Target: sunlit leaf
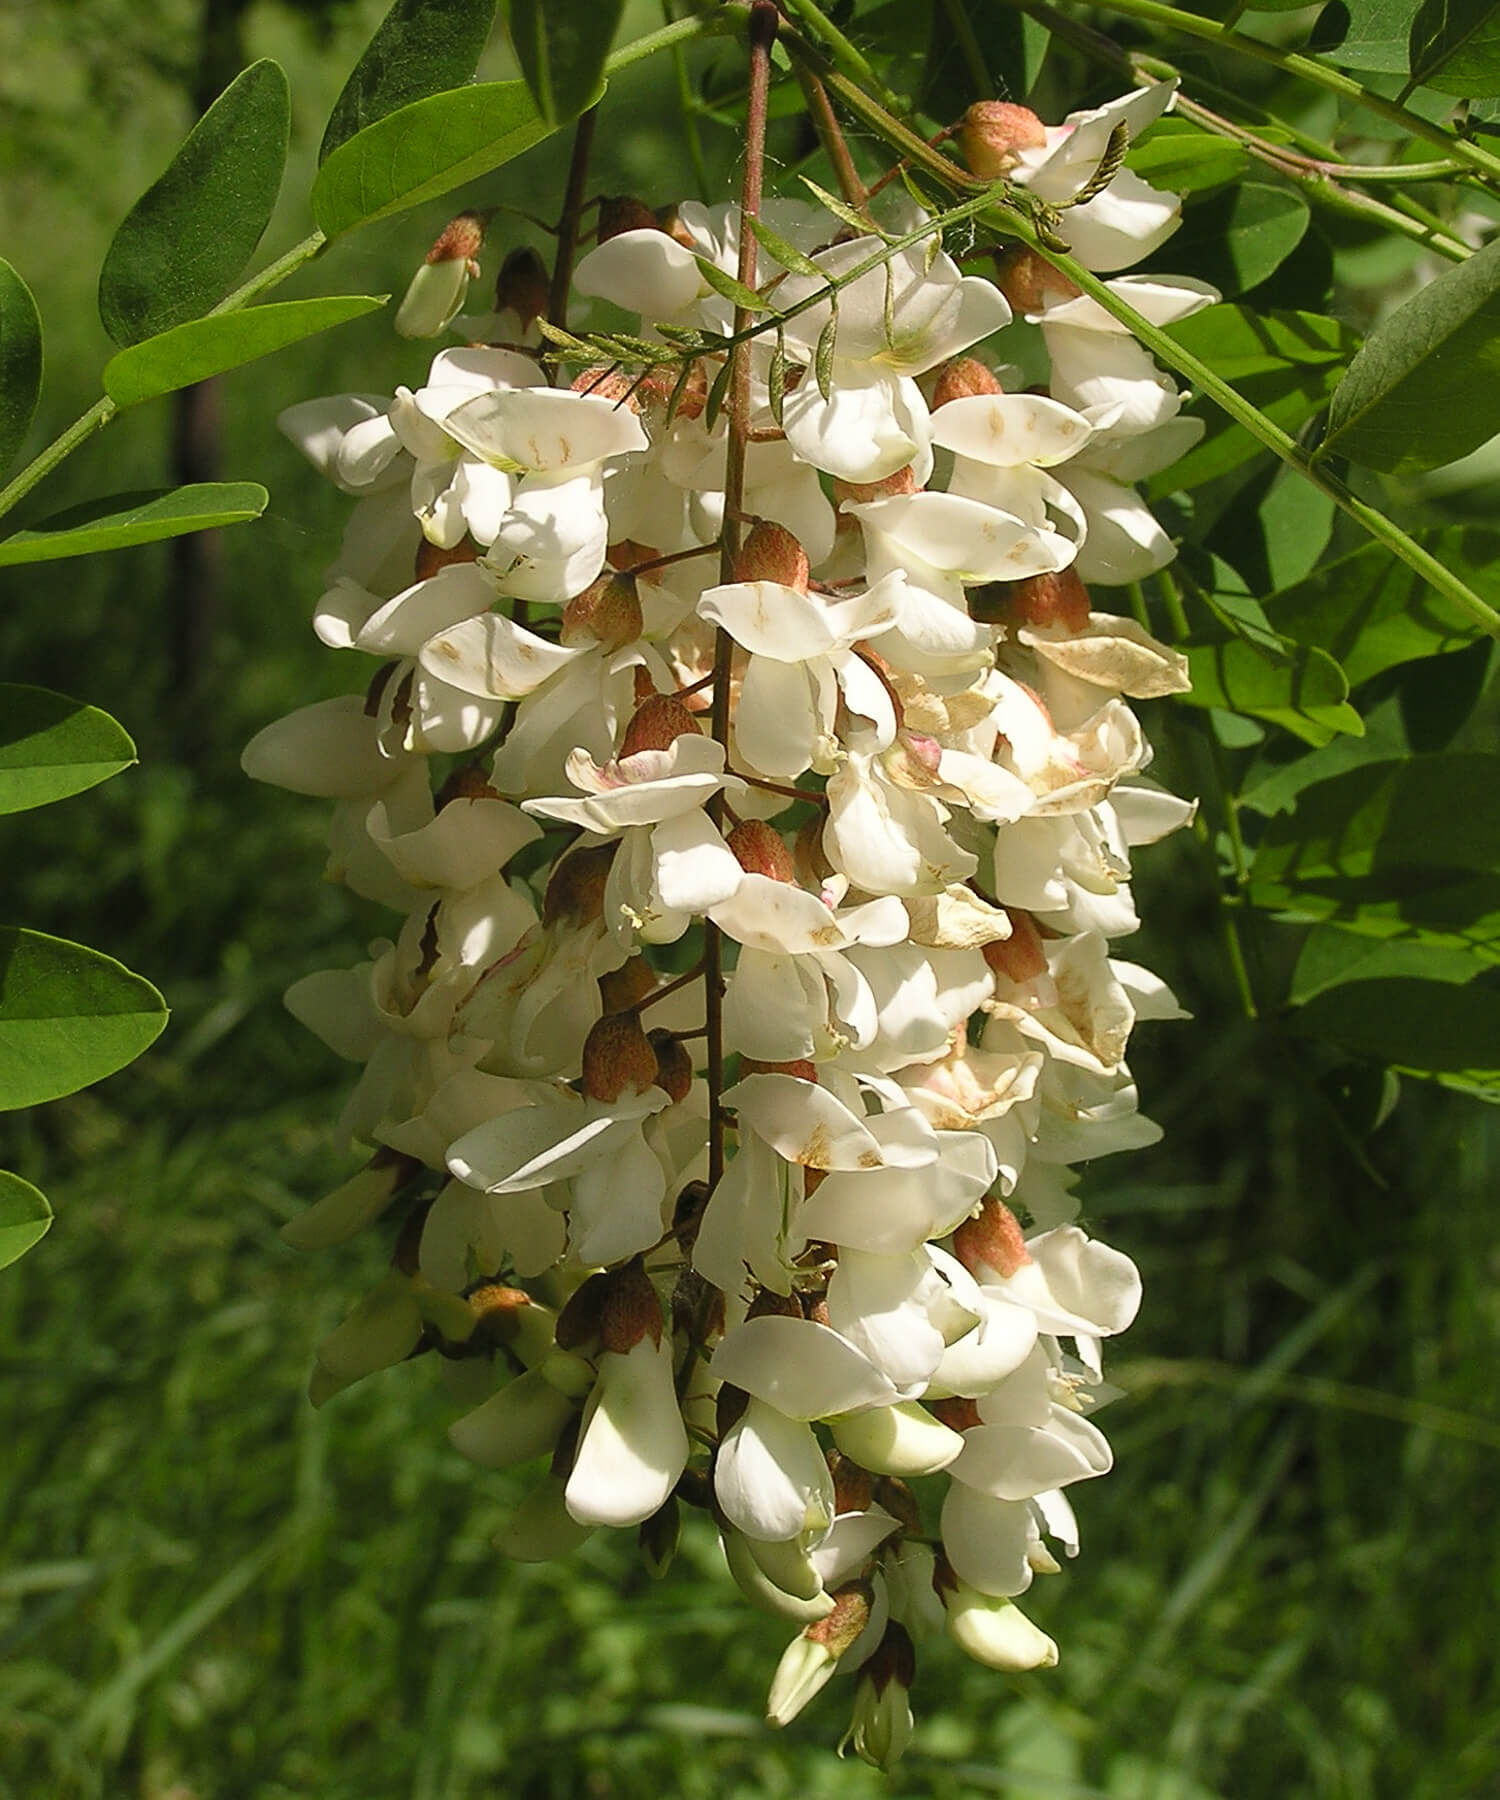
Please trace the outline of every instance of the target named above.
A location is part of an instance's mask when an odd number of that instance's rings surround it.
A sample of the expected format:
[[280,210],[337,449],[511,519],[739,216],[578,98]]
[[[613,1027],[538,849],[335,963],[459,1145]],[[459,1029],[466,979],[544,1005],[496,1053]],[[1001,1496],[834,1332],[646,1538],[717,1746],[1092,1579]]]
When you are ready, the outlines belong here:
[[565,123],[593,104],[608,53],[624,10],[624,0],[509,0],[508,18],[512,44],[540,116],[552,127]]
[[1493,0],[1425,0],[1413,21],[1409,40],[1410,70],[1413,81],[1443,93],[1465,97],[1493,97],[1500,94],[1500,10]]
[[1408,47],[1412,23],[1420,0],[1331,0],[1317,21],[1312,34],[1311,45],[1342,66],[1371,71],[1404,74],[1408,69]]
[[1193,690],[1180,698],[1186,703],[1244,714],[1276,724],[1315,746],[1326,743],[1336,733],[1360,734],[1364,728],[1358,713],[1347,703],[1348,684],[1337,663],[1320,649],[1297,646],[1290,655],[1276,656],[1240,636],[1223,643],[1185,645]]
[[0,541],[0,566],[50,561],[137,545],[259,518],[269,500],[267,490],[252,482],[194,484],[183,488],[111,495],[75,507]]
[[0,813],[14,813],[60,800],[99,784],[137,760],[134,744],[119,724],[105,712],[43,688],[0,683]]
[[383,307],[389,297],[360,295],[272,303],[195,320],[118,353],[105,366],[102,385],[119,407],[134,405],[248,363],[284,347]]
[[1349,981],[1404,977],[1462,985],[1488,965],[1470,950],[1432,941],[1421,934],[1382,940],[1335,927],[1319,925],[1308,932],[1294,970],[1288,997],[1293,1004],[1302,1004],[1320,992]]
[[1144,142],[1132,146],[1127,159],[1127,167],[1157,188],[1182,194],[1219,187],[1239,178],[1249,170],[1252,161],[1243,147],[1229,138],[1212,135],[1184,120],[1163,119]]
[[422,98],[458,87],[471,80],[494,23],[495,0],[396,0],[358,61],[332,109],[319,151],[320,163],[348,139],[390,113]]
[[1493,436],[1500,402],[1500,240],[1493,241],[1461,264],[1446,269],[1373,329],[1333,396],[1327,431],[1315,455],[1334,454],[1388,473],[1411,473],[1456,460]]
[[[314,181],[310,202],[317,226],[330,238],[420,204],[500,166],[549,136],[554,128],[541,117],[524,81],[480,84],[438,94],[406,105],[357,133],[329,155]],[[589,102],[602,95],[602,84]]]
[[131,1062],[155,1040],[167,1021],[167,1008],[154,986],[103,953],[31,930],[0,927],[0,1109],[8,1110],[47,1102],[94,1083]]
[[1198,201],[1185,211],[1182,227],[1171,239],[1168,257],[1174,270],[1182,270],[1209,282],[1227,296],[1245,292],[1269,277],[1301,242],[1310,221],[1310,208],[1297,192],[1256,182],[1244,182]]
[[11,264],[0,258],[0,475],[13,462],[28,433],[40,392],[43,369],[43,343],[40,316],[30,289]]
[[52,1210],[44,1195],[30,1183],[7,1171],[0,1171],[0,1268],[8,1267],[33,1247],[46,1233],[52,1222]]
[[257,246],[275,208],[288,148],[291,100],[285,74],[277,63],[265,58],[243,71],[203,115],[161,176],[136,203],[117,230],[104,259],[98,289],[99,314],[110,337],[121,346],[134,344],[208,312],[231,288]]

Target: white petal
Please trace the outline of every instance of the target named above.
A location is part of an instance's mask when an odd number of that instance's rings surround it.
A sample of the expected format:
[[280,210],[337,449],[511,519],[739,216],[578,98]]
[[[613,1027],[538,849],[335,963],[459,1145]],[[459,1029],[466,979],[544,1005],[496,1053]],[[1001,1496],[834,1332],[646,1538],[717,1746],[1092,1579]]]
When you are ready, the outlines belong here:
[[751,1319],[729,1330],[713,1353],[711,1374],[766,1402],[791,1419],[813,1420],[894,1402],[899,1396],[893,1384],[856,1348],[836,1332],[811,1320],[772,1315]]

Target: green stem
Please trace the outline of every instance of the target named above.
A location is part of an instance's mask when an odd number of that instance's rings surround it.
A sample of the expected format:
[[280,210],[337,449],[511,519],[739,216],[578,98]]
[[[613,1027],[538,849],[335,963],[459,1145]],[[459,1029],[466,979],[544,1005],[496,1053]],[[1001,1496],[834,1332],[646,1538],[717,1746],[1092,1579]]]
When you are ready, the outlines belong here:
[[622,47],[607,58],[603,68],[607,78],[663,50],[684,44],[694,39],[737,32],[744,29],[744,8],[727,6],[718,11],[693,14],[672,22]]
[[74,450],[113,418],[117,410],[115,403],[107,397],[101,397],[94,405],[33,459],[0,493],[0,516],[6,513]]
[[995,98],[996,92],[981,46],[962,0],[943,0],[943,6],[963,55],[973,84],[980,99],[989,100]]
[[[678,112],[688,156],[700,200],[707,205],[711,197],[708,174],[695,112],[695,98],[692,91],[687,62],[681,42],[671,45],[671,53],[675,82],[678,94]],[[668,24],[677,24],[671,8],[671,0],[663,0],[663,10]]]
[[886,108],[894,113],[904,110],[902,101],[885,86],[865,56],[822,11],[813,0],[785,0],[786,12],[801,19],[826,48],[839,68],[878,96]]
[[[1399,105],[1365,89],[1361,83],[1314,59],[1261,42],[1207,18],[1152,0],[1104,0],[1105,10],[1154,25],[1171,32],[1209,42],[1274,67],[1360,106],[1415,136],[1435,145],[1451,158],[1492,179],[1500,177],[1500,158]],[[1014,4],[1038,17],[1044,9],[1034,0],[1010,0]]]
[[320,254],[328,240],[320,230],[316,230],[255,275],[250,277],[210,310],[215,315],[239,310],[268,289],[278,284],[297,269]]

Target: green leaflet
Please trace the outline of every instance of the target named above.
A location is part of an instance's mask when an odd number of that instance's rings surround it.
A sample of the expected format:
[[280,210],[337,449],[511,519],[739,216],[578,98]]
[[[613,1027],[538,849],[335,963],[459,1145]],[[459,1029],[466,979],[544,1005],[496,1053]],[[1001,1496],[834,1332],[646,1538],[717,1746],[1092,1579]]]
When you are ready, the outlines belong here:
[[595,101],[605,62],[624,10],[624,0],[510,0],[508,16],[511,40],[537,110],[550,129],[570,121]]
[[119,724],[103,711],[43,688],[0,683],[0,813],[18,812],[64,799],[100,783],[136,761],[135,745]]
[[351,73],[330,114],[319,151],[320,164],[346,140],[405,105],[470,81],[493,26],[496,0],[395,0]]
[[53,1215],[46,1198],[30,1183],[7,1171],[0,1171],[0,1268],[8,1267],[37,1243],[50,1227]]
[[100,316],[110,337],[122,347],[137,343],[206,313],[229,291],[257,246],[274,209],[287,154],[291,100],[285,74],[275,61],[261,60],[242,72],[209,108],[181,146],[163,175],[141,196],[118,229],[103,261],[98,292]]
[[9,1110],[53,1100],[96,1082],[136,1059],[158,1036],[168,1017],[163,998],[151,984],[100,952],[25,928],[0,928],[0,1109]]
[[119,353],[107,363],[102,377],[106,393],[122,409],[234,369],[293,343],[383,307],[389,296],[337,296],[299,301],[276,302],[192,321]]
[[1492,97],[1500,95],[1500,11],[1492,0],[1425,0],[1413,21],[1409,41],[1410,72],[1413,82],[1447,94],[1465,97]]
[[77,506],[0,541],[0,566],[49,561],[127,547],[258,518],[270,499],[266,490],[255,482],[194,484],[178,489],[113,495]]
[[1189,662],[1192,691],[1179,697],[1183,703],[1221,709],[1266,720],[1315,745],[1325,744],[1337,733],[1359,736],[1364,728],[1358,713],[1347,703],[1348,683],[1337,663],[1322,650],[1297,646],[1279,657],[1241,636],[1219,643],[1182,645]]
[[43,344],[40,316],[30,289],[12,265],[0,258],[0,476],[9,467],[22,447],[33,418],[40,391],[43,371]]
[[[315,221],[329,239],[425,202],[498,167],[545,139],[554,128],[542,118],[524,81],[480,84],[443,93],[404,106],[364,129],[331,152],[317,175],[310,198]],[[589,103],[602,96],[602,82]]]
[[1387,473],[1407,474],[1455,461],[1493,436],[1500,395],[1500,241],[1493,241],[1462,264],[1447,269],[1373,330],[1333,395],[1327,430],[1315,453],[1318,460],[1334,454]]

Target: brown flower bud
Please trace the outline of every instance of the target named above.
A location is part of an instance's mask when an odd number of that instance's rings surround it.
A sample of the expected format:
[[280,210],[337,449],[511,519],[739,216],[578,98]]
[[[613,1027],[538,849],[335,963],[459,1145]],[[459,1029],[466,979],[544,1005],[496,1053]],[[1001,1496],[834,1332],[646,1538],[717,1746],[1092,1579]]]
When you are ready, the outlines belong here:
[[1001,383],[987,366],[974,357],[962,356],[951,360],[942,367],[934,389],[931,403],[933,411],[954,400],[977,396],[1000,394],[1003,390]]
[[580,372],[571,383],[571,391],[585,396],[604,399],[617,406],[624,405],[634,412],[641,411],[633,377],[621,370],[605,366],[594,366]]
[[471,537],[465,536],[456,546],[446,549],[432,544],[424,538],[417,548],[414,559],[414,581],[425,581],[436,575],[444,568],[477,561],[481,550]]
[[727,839],[728,847],[746,872],[789,884],[795,884],[795,872],[792,854],[781,835],[768,821],[752,819],[743,821],[734,827]]
[[457,260],[471,261],[478,256],[484,242],[485,226],[481,216],[472,212],[464,212],[454,217],[428,251],[425,260],[428,265]]
[[518,1329],[517,1314],[521,1309],[532,1305],[531,1296],[523,1290],[497,1283],[487,1283],[470,1291],[466,1299],[477,1319],[476,1331],[484,1340],[497,1345],[507,1344],[515,1337]]
[[740,1071],[742,1076],[754,1074],[777,1073],[787,1074],[816,1084],[818,1077],[815,1063],[805,1058],[779,1062],[768,1062],[741,1056]]
[[590,1029],[582,1049],[582,1088],[588,1098],[609,1103],[644,1092],[656,1082],[658,1073],[657,1059],[636,1012],[605,1014]]
[[503,798],[491,784],[481,763],[467,763],[452,770],[436,793],[435,802],[438,811],[455,800],[496,799]]
[[905,1481],[897,1477],[885,1476],[876,1481],[875,1502],[900,1522],[903,1529],[914,1535],[921,1535],[924,1529],[920,1506],[913,1491]]
[[963,1222],[953,1234],[953,1253],[972,1275],[991,1269],[1005,1280],[1033,1260],[1025,1242],[1023,1231],[1014,1213],[992,1194],[985,1199],[978,1215]]
[[660,1344],[663,1326],[661,1302],[638,1257],[605,1276],[606,1287],[599,1325],[601,1346],[604,1351],[625,1354],[649,1334],[654,1344]]
[[657,1073],[655,1083],[667,1093],[674,1104],[682,1102],[690,1092],[693,1080],[693,1062],[686,1046],[669,1031],[658,1029],[649,1033],[648,1042],[657,1059]]
[[1002,293],[1015,311],[1022,314],[1036,314],[1044,310],[1049,297],[1067,299],[1076,297],[1081,291],[1070,279],[1054,268],[1038,252],[1023,247],[1007,257],[999,266],[996,279]]
[[641,199],[628,195],[602,197],[599,202],[597,240],[601,244],[623,232],[640,229],[663,229],[655,213]]
[[782,526],[763,520],[754,526],[741,548],[735,564],[735,579],[740,582],[764,581],[777,583],[803,593],[807,592],[810,567],[808,558],[798,539]]
[[500,311],[510,310],[517,314],[524,330],[539,316],[546,315],[549,303],[549,275],[546,267],[536,249],[526,246],[511,251],[502,263],[495,285],[495,310]]
[[625,1012],[636,1007],[657,984],[657,974],[643,955],[635,955],[628,959],[622,966],[599,977],[598,983],[603,1011],[607,1013]]
[[974,1399],[955,1396],[926,1401],[926,1406],[940,1421],[954,1431],[961,1432],[968,1430],[982,1423]]
[[638,706],[628,725],[618,753],[620,761],[646,750],[666,751],[680,737],[686,735],[701,735],[699,726],[692,712],[675,696],[653,694]]
[[1004,101],[979,101],[971,105],[964,114],[958,132],[960,146],[966,162],[973,173],[987,180],[999,178],[1015,167],[1022,150],[1046,148],[1046,129],[1038,116],[1027,107]]
[[743,1390],[728,1383],[720,1385],[715,1404],[715,1428],[721,1442],[744,1415],[749,1403],[749,1395]]
[[600,1335],[603,1306],[610,1289],[610,1275],[597,1272],[587,1277],[567,1300],[559,1312],[555,1325],[556,1343],[566,1351],[583,1350],[595,1343]]
[[809,1640],[821,1645],[835,1658],[841,1657],[856,1641],[870,1620],[874,1594],[871,1584],[863,1579],[843,1585],[833,1593],[833,1610],[822,1619],[807,1627],[803,1634]]
[[1044,941],[1034,918],[1030,913],[1020,909],[1005,908],[1013,930],[1008,938],[987,943],[981,948],[984,959],[992,971],[1017,983],[1029,982],[1047,971]]
[[1058,626],[1075,635],[1087,629],[1091,612],[1089,592],[1073,567],[1059,571],[1024,578],[1012,583],[1010,593],[1010,616],[1014,623],[1040,629]]
[[560,641],[566,648],[597,642],[607,651],[617,650],[639,638],[644,618],[633,578],[616,574],[601,576],[582,592],[568,601],[561,615]]
[[870,483],[859,483],[835,477],[832,482],[835,506],[847,501],[852,504],[863,504],[887,498],[920,492],[913,468],[908,465],[890,475]]
[[578,928],[596,922],[602,917],[606,883],[618,844],[617,840],[601,845],[576,848],[556,862],[543,899],[542,920],[545,927],[561,921]]
[[675,202],[655,209],[654,219],[657,226],[685,248],[695,252],[699,249],[697,242],[679,217],[679,208]]
[[620,572],[629,572],[641,564],[655,561],[660,553],[656,548],[628,539],[621,539],[607,546],[606,556],[609,567]]
[[908,1692],[914,1684],[916,1669],[915,1649],[909,1633],[899,1622],[893,1620],[888,1623],[879,1645],[860,1671],[861,1677],[870,1681],[878,1697],[893,1682]]
[[875,1475],[835,1448],[826,1453],[833,1484],[836,1515],[868,1511],[873,1500],[875,1485]]

